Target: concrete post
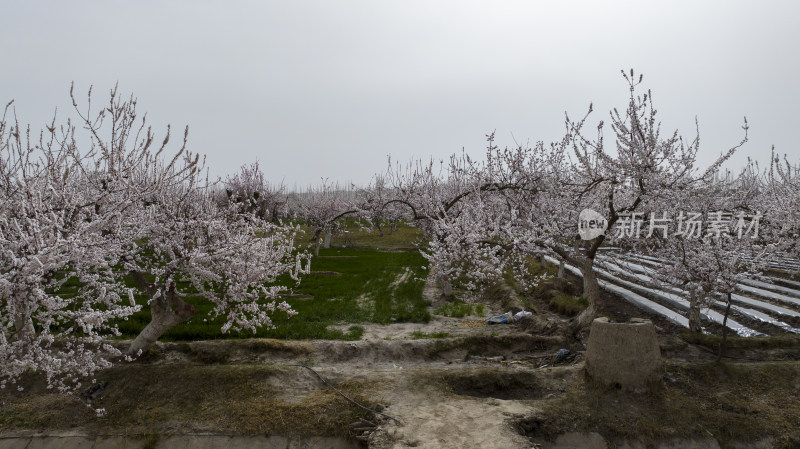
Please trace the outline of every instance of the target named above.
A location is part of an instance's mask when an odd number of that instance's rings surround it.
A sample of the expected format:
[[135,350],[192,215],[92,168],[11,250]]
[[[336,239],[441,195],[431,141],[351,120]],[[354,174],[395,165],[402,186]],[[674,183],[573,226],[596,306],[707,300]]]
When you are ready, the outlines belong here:
[[610,323],[606,317],[601,317],[594,320],[591,327],[586,354],[586,368],[588,376],[596,383],[606,386],[618,386],[625,390],[641,392],[657,384],[660,380],[662,368],[660,348],[652,322],[644,319],[632,319],[627,323]]

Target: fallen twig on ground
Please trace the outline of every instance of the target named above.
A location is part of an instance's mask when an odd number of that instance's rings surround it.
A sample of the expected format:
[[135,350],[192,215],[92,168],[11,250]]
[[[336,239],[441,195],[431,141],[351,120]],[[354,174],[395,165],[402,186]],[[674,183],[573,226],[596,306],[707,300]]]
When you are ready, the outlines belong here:
[[313,369],[306,365],[302,364],[292,364],[292,366],[299,366],[304,368],[310,371],[318,377],[322,382],[348,401],[361,408],[372,413],[388,418],[402,425],[402,422],[397,419],[393,417],[383,413],[376,410],[371,409],[362,405],[349,397],[340,391],[326,380],[317,372]]

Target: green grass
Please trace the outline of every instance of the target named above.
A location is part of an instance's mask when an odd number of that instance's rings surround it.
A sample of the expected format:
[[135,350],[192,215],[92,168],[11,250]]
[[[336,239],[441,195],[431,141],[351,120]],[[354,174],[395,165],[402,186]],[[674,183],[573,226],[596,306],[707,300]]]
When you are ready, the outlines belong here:
[[526,265],[526,269],[527,269],[531,276],[537,276],[546,275],[552,278],[556,277],[558,273],[558,265],[553,264],[549,263],[544,266],[537,260],[533,258],[528,258]]
[[582,297],[573,296],[560,292],[559,292],[549,301],[549,307],[559,313],[569,316],[574,316],[578,314],[588,307],[588,302]]
[[[371,231],[364,229],[356,220],[346,219],[342,228],[332,237],[331,247],[336,248],[380,250],[414,250],[424,243],[422,229],[406,224],[401,224],[392,231],[389,226],[383,226],[383,236],[375,229]],[[313,249],[314,243],[309,241],[313,235],[313,229],[300,225],[305,234],[297,240],[308,249]]]
[[[160,340],[165,341],[180,341],[231,338],[328,339],[359,340],[364,330],[359,326],[351,326],[347,332],[329,328],[330,325],[355,324],[367,322],[386,324],[393,322],[428,322],[430,317],[422,292],[427,271],[422,268],[427,262],[418,252],[383,252],[372,250],[334,249],[320,250],[320,257],[312,259],[311,266],[312,273],[302,277],[301,283],[292,293],[302,295],[311,295],[312,299],[290,298],[285,299],[299,315],[290,317],[281,312],[273,314],[274,329],[261,329],[255,335],[251,332],[230,332],[224,335],[219,331],[224,320],[209,318],[213,305],[206,298],[187,296],[185,300],[196,307],[197,314],[188,321],[169,330]],[[133,338],[150,320],[149,308],[145,306],[142,311],[132,316],[129,320],[120,322],[119,326],[124,338]],[[146,304],[145,295],[138,295],[138,304]],[[404,281],[396,284],[398,277],[404,274],[409,270]],[[337,276],[312,272],[338,272]]]
[[434,310],[434,313],[438,315],[460,318],[467,316],[484,316],[484,304],[472,304],[456,300],[458,301],[448,302]]

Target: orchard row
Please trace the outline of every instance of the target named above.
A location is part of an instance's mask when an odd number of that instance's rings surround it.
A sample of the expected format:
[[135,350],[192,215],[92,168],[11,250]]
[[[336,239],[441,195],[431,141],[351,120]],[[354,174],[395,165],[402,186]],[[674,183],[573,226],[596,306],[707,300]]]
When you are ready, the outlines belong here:
[[[650,93],[636,93],[642,77],[623,72],[630,93],[626,107],[610,113],[610,139],[604,121],[590,127],[588,113],[578,121],[566,116],[564,137],[556,142],[500,149],[488,134],[485,157],[478,160],[457,153],[444,162],[391,163],[369,183],[345,195],[327,183],[301,195],[268,183],[256,163],[219,183],[208,181],[202,157],[187,150],[188,128],[174,149],[169,128],[164,138],[155,137],[132,97],[126,100],[113,90],[107,103],[96,108],[90,93],[84,106],[71,91],[76,118],[35,131],[20,125],[9,105],[0,122],[0,386],[7,387],[28,369],[45,373],[51,385],[67,392],[80,387],[81,379],[123,357],[132,358],[151,347],[165,331],[191,317],[196,309],[184,299],[189,291],[214,303],[212,315],[224,317],[223,330],[247,331],[272,326],[271,315],[278,310],[294,313],[278,296],[309,272],[312,255],[298,248],[299,224],[312,227],[316,253],[338,231],[342,218],[355,217],[377,232],[397,221],[412,222],[424,231],[423,254],[444,288],[480,289],[511,273],[523,286],[537,281],[526,269],[531,256],[553,257],[581,271],[588,308],[572,323],[576,330],[588,325],[602,306],[595,262],[600,247],[613,245],[661,260],[651,277],[655,282],[678,286],[689,293],[689,327],[699,331],[699,310],[721,299],[728,302],[740,281],[766,270],[775,257],[797,257],[800,231],[800,172],[797,166],[773,157],[761,168],[753,162],[735,176],[718,177],[721,165],[748,139],[746,120],[739,141],[709,167],[697,167],[700,138],[684,139],[676,132],[662,135]],[[699,229],[714,214],[759,217],[759,233],[713,233],[665,236],[665,231],[640,240],[627,232],[600,232],[583,239],[579,231],[580,214],[588,209],[606,229],[618,229],[633,217],[693,211]],[[141,309],[132,297],[146,293],[152,318],[124,355],[107,343],[107,338],[120,334],[115,324]],[[75,293],[63,294],[67,285],[76,286]]]

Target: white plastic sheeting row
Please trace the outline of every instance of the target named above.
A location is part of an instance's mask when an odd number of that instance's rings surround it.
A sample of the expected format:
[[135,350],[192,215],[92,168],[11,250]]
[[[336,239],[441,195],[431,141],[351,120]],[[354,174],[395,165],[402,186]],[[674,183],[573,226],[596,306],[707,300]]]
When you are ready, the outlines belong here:
[[[688,327],[687,313],[689,309],[688,292],[659,282],[651,276],[657,267],[666,262],[650,256],[635,254],[616,255],[598,254],[595,260],[595,269],[600,287],[618,295],[634,305],[640,308],[662,316],[672,322],[684,327]],[[762,277],[758,279],[746,279],[736,286],[743,294],[733,293],[731,310],[746,318],[774,326],[787,332],[800,333],[800,329],[781,321],[780,316],[800,317],[800,284],[791,281],[779,280],[783,285],[778,285],[776,278]],[[763,334],[736,321],[729,316],[726,325],[740,336],[754,336]],[[706,319],[721,325],[724,319],[722,314],[710,308],[700,312]],[[580,269],[568,264],[564,264],[567,270],[578,276],[582,276]],[[726,304],[722,301],[715,301],[715,305],[724,308]],[[548,257],[549,262],[559,264],[558,260]]]

